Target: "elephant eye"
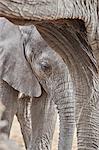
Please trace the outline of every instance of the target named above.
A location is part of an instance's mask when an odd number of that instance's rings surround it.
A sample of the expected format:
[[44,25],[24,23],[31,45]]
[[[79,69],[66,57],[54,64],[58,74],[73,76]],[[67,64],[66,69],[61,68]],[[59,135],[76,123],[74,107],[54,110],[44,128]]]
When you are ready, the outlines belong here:
[[40,67],[43,72],[48,75],[50,75],[52,71],[52,66],[47,62],[43,62],[45,61],[41,62],[40,63]]

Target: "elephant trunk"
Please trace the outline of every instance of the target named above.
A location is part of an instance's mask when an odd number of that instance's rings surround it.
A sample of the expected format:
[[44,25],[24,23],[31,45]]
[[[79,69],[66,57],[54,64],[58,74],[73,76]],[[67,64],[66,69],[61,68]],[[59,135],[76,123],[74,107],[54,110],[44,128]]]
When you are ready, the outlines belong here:
[[32,135],[30,143],[28,150],[51,150],[52,139],[53,137],[55,126],[56,121],[56,117],[57,113],[56,114],[55,106],[54,106],[52,101],[50,101],[48,96],[46,92],[42,89],[43,90],[42,93],[41,97],[36,98],[32,98],[31,115],[32,119],[31,117],[32,125]]
[[88,82],[83,74],[78,73],[76,76],[74,80],[75,88],[75,112],[76,120],[77,130],[77,134],[78,150],[97,150],[99,148],[98,143],[99,145],[99,100],[99,85],[98,80],[96,80],[89,75],[89,81],[94,81],[91,83],[92,82],[88,83]]
[[67,106],[62,106],[65,108],[61,109],[62,105],[62,103],[60,108],[58,107],[59,112],[60,126],[60,133],[59,146],[59,150],[71,150],[72,148],[73,137],[74,129],[74,112],[72,111],[73,109],[73,104],[71,103],[72,104],[67,104]]
[[[72,148],[73,137],[74,131],[74,124],[75,126],[74,122],[75,118],[74,111],[74,104],[73,91],[73,87],[71,79],[69,73],[66,81],[62,81],[61,80],[62,84],[58,82],[58,86],[55,93],[57,94],[57,98],[55,99],[55,103],[57,106],[58,111],[59,115],[60,125],[59,142],[58,149],[61,150],[71,150]],[[59,92],[56,91],[59,90],[61,89],[61,91]],[[59,93],[59,98],[58,96]]]

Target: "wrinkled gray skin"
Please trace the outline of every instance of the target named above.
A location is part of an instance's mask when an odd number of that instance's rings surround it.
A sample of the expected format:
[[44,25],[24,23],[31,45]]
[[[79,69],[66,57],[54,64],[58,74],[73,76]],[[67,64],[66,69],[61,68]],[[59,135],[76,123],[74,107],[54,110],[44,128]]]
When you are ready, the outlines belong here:
[[[20,0],[16,0],[12,1],[8,0],[0,0],[0,15],[6,17],[16,24],[30,24],[32,23],[37,25],[39,31],[51,47],[62,56],[70,71],[71,78],[72,78],[75,95],[74,94],[75,106],[76,121],[77,127],[78,149],[81,150],[95,150],[99,149],[99,90],[99,72],[98,74],[99,68],[99,51],[98,53],[99,47],[99,1],[97,0],[37,0],[39,1],[31,0],[26,0],[28,1]],[[66,148],[62,147],[59,149],[63,150],[65,149],[67,150],[71,150],[65,146],[67,145],[63,139],[62,143]],[[64,129],[64,133],[67,131]],[[65,129],[65,123],[64,126]]]
[[[4,19],[1,19],[0,24],[0,28],[1,32],[0,37],[0,79],[1,79],[0,84],[0,99],[6,107],[6,110],[2,118],[8,120],[9,124],[6,132],[9,134],[14,114],[16,114],[20,123],[22,132],[26,146],[30,150],[48,150],[51,148],[51,144],[55,125],[56,116],[54,102],[57,106],[58,112],[59,112],[60,126],[59,149],[67,149],[65,148],[71,149],[72,145],[74,126],[74,114],[73,87],[70,75],[66,65],[61,57],[48,46],[34,26],[26,27],[22,27],[18,28],[18,27],[9,22]],[[18,101],[18,95],[20,98],[19,92],[25,94],[26,96],[22,98],[22,96]],[[30,121],[32,122],[32,134],[31,136],[30,129]],[[31,112],[27,114],[27,109],[31,106]],[[32,97],[32,105],[31,102],[29,97]],[[31,120],[28,121],[30,114]],[[66,132],[63,131],[66,129]]]

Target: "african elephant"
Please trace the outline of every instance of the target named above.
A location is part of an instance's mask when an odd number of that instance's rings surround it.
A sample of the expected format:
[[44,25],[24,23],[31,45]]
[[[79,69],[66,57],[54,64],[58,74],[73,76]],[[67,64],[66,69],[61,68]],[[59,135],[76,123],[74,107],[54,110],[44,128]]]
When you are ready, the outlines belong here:
[[[40,145],[43,149],[49,150],[50,149],[54,131],[56,119],[56,114],[55,107],[52,100],[51,102],[45,91],[42,92],[41,87],[41,86],[38,80],[35,76],[30,67],[30,65],[25,58],[23,41],[26,41],[26,35],[27,29],[23,32],[19,27],[14,25],[5,19],[0,19],[0,33],[1,31],[0,38],[0,99],[6,108],[2,116],[2,120],[6,120],[8,121],[8,125],[3,128],[2,132],[7,134],[9,136],[12,123],[14,115],[16,115],[18,120],[20,124],[21,130],[25,144],[26,150],[27,148],[28,150],[32,134],[31,136],[31,132],[35,138],[33,138],[35,143],[34,145],[35,147],[34,149],[40,149]],[[46,50],[48,46],[44,45],[45,47],[40,46],[42,47],[39,48],[45,51]],[[41,41],[42,45],[44,40]],[[39,38],[35,40],[39,41]],[[20,51],[22,55],[20,57]],[[32,110],[32,116],[31,113],[31,108]],[[32,145],[31,148],[33,150]],[[29,28],[32,30],[30,27]],[[31,123],[32,120],[32,125]]]
[[[43,39],[37,30],[35,26],[23,27],[18,27],[9,22],[4,19],[1,23],[0,48],[0,77],[1,81],[0,86],[0,98],[7,108],[4,116],[9,122],[9,128],[10,128],[14,113],[16,114],[20,123],[24,139],[25,139],[26,146],[30,150],[44,149],[49,150],[51,145],[52,137],[54,129],[56,116],[54,105],[56,103],[60,118],[60,132],[59,149],[65,149],[63,148],[71,149],[73,137],[74,127],[74,107],[73,92],[73,88],[70,74],[68,69],[62,58],[54,51],[48,45]],[[28,133],[27,128],[23,125],[26,124],[27,126],[27,118],[23,118],[24,111],[27,105],[25,105],[25,101],[28,103],[28,96],[32,98],[31,113],[32,128],[31,143],[29,138],[29,141],[24,132],[26,131]],[[16,105],[19,92],[26,94],[25,99],[27,100],[20,101],[23,104],[17,103]],[[64,130],[65,129],[68,131],[64,132]],[[30,139],[30,135],[29,133],[28,136]],[[17,107],[19,108],[17,113]],[[24,107],[19,107],[20,105]],[[22,114],[21,112],[21,108],[22,108]],[[65,147],[64,143],[66,143]],[[64,101],[65,98],[65,103]],[[66,142],[65,141],[66,138]]]
[[[20,0],[16,0],[12,1],[8,0],[0,0],[0,16],[4,16],[16,24],[35,24],[43,37],[54,50],[59,53],[64,60],[69,70],[73,84],[74,93],[75,109],[75,116],[77,128],[78,148],[80,150],[95,150],[99,149],[99,105],[99,100],[98,102],[99,94],[99,86],[98,81],[99,75],[98,70],[99,72],[99,52],[98,54],[99,46],[99,1],[97,0],[37,0],[39,1],[31,0],[26,0],[28,1]],[[64,139],[62,144],[66,146]],[[65,148],[61,148],[62,150],[67,149]],[[66,148],[69,150],[71,149]],[[65,129],[65,123],[64,126]]]

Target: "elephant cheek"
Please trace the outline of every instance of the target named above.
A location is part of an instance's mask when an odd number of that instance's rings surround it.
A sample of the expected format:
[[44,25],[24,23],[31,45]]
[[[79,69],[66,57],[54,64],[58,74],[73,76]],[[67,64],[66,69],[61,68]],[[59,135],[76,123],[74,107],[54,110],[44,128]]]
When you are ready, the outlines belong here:
[[74,122],[75,118],[74,111],[74,106],[73,89],[72,82],[68,81],[61,81],[61,83],[58,83],[58,85],[55,91],[55,96],[53,97],[55,97],[54,101],[57,106],[58,112],[59,114],[60,126],[59,143],[59,150],[71,150],[72,148],[73,137],[75,124]]

